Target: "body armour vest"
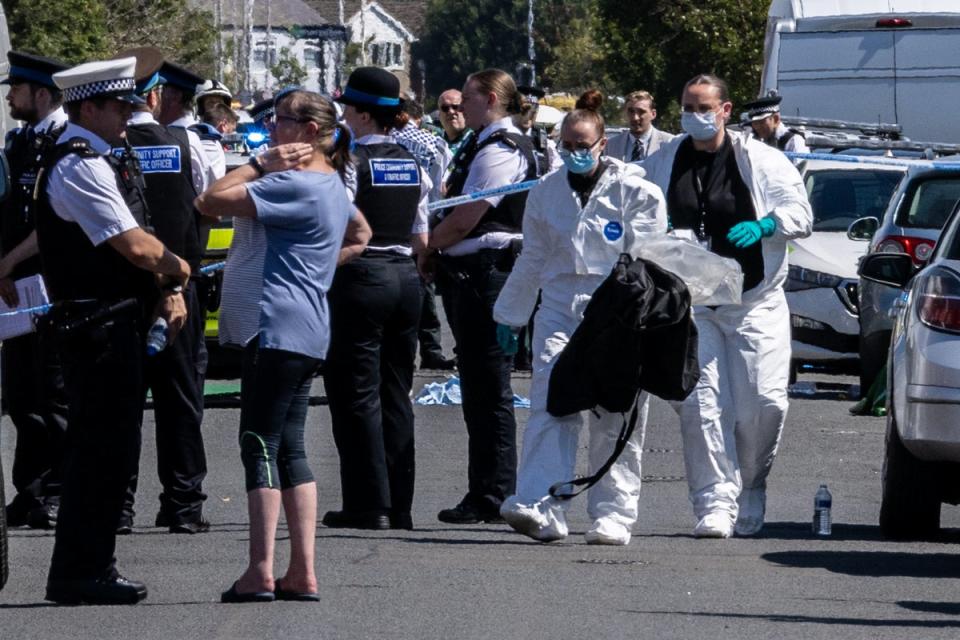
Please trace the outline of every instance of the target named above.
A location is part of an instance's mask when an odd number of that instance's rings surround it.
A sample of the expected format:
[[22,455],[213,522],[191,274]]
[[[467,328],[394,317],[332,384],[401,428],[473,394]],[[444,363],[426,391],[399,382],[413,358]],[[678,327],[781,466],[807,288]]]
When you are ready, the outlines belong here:
[[[511,149],[523,155],[527,163],[527,172],[523,181],[536,179],[540,174],[532,140],[527,136],[498,129],[481,143],[475,144],[476,136],[471,139],[448,179],[447,199],[461,195],[471,166],[479,152],[489,145],[502,142]],[[496,232],[521,233],[523,216],[528,191],[506,195],[497,206],[489,209],[466,238],[479,237],[487,233]],[[445,209],[443,216],[449,215],[451,209]]]
[[[10,167],[11,185],[11,192],[8,199],[2,206],[2,213],[0,219],[0,248],[5,255],[26,239],[36,229],[33,195],[42,157],[55,145],[57,139],[66,125],[36,135],[28,131],[26,127],[15,132],[9,137],[5,152]],[[12,271],[10,277],[15,280],[39,273],[41,269],[40,256],[34,256],[19,263]]]
[[142,187],[136,160],[128,154],[101,156],[89,147],[87,139],[73,138],[52,148],[42,161],[42,169],[37,182],[35,211],[42,270],[46,285],[52,301],[89,300],[113,301],[136,297],[144,310],[151,306],[159,293],[153,274],[135,266],[105,242],[95,247],[78,223],[63,220],[52,208],[47,191],[48,178],[54,166],[69,154],[74,153],[86,158],[104,157],[115,171],[117,187],[136,221],[142,228],[148,229],[149,218],[142,193]]
[[197,271],[203,254],[198,223],[198,215],[194,208],[193,201],[196,195],[193,183],[189,144],[185,129],[179,128],[168,128],[155,123],[131,125],[127,127],[127,139],[136,151],[146,185],[145,197],[155,234],[165,244],[168,249],[188,262],[193,272]]
[[372,237],[368,244],[373,247],[402,246],[409,247],[411,231],[415,221],[421,196],[421,183],[418,163],[414,156],[398,143],[378,143],[367,145],[358,145],[354,151],[357,174],[357,188],[355,204],[366,218],[372,230]]

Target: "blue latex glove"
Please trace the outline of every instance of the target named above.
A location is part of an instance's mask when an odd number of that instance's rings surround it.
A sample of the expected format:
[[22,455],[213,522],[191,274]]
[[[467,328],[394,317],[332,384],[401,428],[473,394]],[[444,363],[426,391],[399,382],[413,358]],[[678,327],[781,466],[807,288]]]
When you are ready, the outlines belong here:
[[747,221],[739,223],[730,229],[726,239],[738,248],[746,248],[751,246],[758,242],[762,237],[768,237],[772,236],[776,229],[776,221],[769,216],[757,221]]
[[518,350],[518,331],[513,327],[502,324],[497,324],[496,335],[498,344],[503,351],[505,355],[511,356],[516,354]]

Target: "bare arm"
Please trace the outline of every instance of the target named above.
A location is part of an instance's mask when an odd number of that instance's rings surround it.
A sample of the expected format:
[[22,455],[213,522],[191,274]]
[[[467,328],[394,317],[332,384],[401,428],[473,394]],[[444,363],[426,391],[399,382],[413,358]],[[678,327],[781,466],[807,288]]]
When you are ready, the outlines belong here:
[[[233,216],[255,218],[256,214],[255,204],[249,194],[245,185],[261,177],[259,172],[251,165],[244,165],[228,173],[217,181],[206,191],[195,199],[194,205],[203,215],[215,217]],[[312,145],[303,143],[291,143],[272,148],[255,158],[265,173],[288,170],[303,165],[309,161],[313,153]]]
[[363,214],[358,210],[355,217],[348,222],[343,241],[340,251],[337,264],[341,265],[360,255],[365,249],[372,235],[372,231]]
[[31,257],[35,256],[38,252],[37,235],[35,229],[29,236],[0,259],[0,278],[4,278],[8,276],[18,264]]
[[430,236],[429,247],[435,249],[446,249],[461,241],[474,229],[491,205],[483,199],[459,205],[436,226]]
[[161,275],[167,276],[180,283],[185,285],[191,273],[189,265],[182,259],[170,251],[155,237],[138,226],[108,238],[107,243],[130,262],[140,268]]

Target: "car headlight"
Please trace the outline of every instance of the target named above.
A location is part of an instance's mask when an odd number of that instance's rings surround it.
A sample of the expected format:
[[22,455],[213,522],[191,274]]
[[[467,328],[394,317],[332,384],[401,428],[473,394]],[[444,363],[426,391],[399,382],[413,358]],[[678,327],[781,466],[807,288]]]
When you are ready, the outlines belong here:
[[795,265],[790,265],[788,269],[788,275],[785,287],[785,291],[799,291],[817,288],[835,288],[843,282],[843,279],[834,275],[803,268]]

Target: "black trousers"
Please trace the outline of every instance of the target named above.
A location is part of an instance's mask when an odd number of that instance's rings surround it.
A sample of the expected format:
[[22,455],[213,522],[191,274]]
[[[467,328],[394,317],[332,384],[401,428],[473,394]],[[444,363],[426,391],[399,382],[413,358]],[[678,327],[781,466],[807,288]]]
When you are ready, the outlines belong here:
[[[172,344],[156,355],[145,359],[145,380],[152,393],[155,420],[158,472],[163,490],[160,496],[160,510],[171,524],[196,522],[201,518],[202,508],[206,495],[201,489],[207,470],[205,452],[201,429],[204,405],[204,385],[207,363],[207,354],[204,337],[205,313],[200,307],[194,287],[190,286],[184,293],[188,316],[186,323]],[[123,512],[132,518],[138,478],[136,472],[130,482]]]
[[60,494],[68,408],[60,358],[55,345],[49,340],[45,340],[36,332],[4,341],[0,355],[2,362],[2,397],[17,433],[16,445],[12,470],[12,480],[17,493],[15,500],[28,502],[27,507],[36,506],[44,501],[57,502]]
[[116,319],[106,326],[84,332],[60,343],[60,350],[69,405],[69,416],[63,486],[50,573],[51,580],[101,578],[112,574],[114,570],[115,533],[121,513],[129,480],[136,471],[140,452],[144,388],[143,361],[146,356],[141,322],[136,319]]
[[339,456],[344,511],[409,514],[413,500],[415,469],[414,415],[410,398],[421,306],[421,283],[414,264],[408,257],[368,253],[338,268],[328,297],[331,316],[331,345],[324,368],[325,387],[332,418],[333,433]]
[[492,316],[494,304],[509,274],[510,250],[484,250],[477,254],[456,258],[444,258],[439,273],[444,294],[450,301],[460,377],[463,412],[468,434],[468,492],[463,502],[485,509],[497,509],[502,501],[515,492],[517,459],[516,430],[511,383],[512,357],[504,354],[496,340],[496,324]]

